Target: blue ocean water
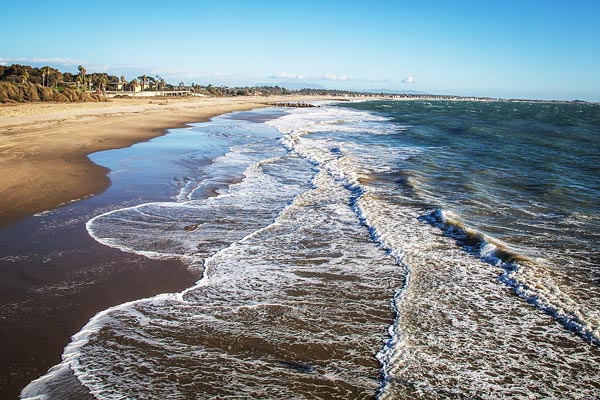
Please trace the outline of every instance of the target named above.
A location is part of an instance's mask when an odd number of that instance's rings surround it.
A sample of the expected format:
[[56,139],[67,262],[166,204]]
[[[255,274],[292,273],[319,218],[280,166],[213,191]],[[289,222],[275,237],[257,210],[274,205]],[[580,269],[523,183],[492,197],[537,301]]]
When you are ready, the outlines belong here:
[[177,162],[199,166],[194,174],[179,180],[172,200],[114,208],[87,221],[88,233],[102,244],[155,259],[176,258],[203,275],[201,281],[181,293],[166,294],[113,307],[93,317],[64,350],[62,363],[23,390],[23,398],[43,394],[55,399],[66,396],[72,391],[65,376],[72,376],[96,398],[395,398],[593,398],[600,395],[600,333],[598,175],[600,106],[591,104],[376,101],[325,103],[315,108],[286,110],[268,109],[226,116],[193,129],[202,135],[230,132],[217,138],[231,144],[227,153],[199,163],[195,152],[174,157]]
[[403,147],[419,150],[419,155],[397,164],[401,182],[409,190],[417,190],[419,197],[431,207],[438,207],[459,217],[463,223],[495,238],[508,241],[528,256],[551,259],[568,252],[574,260],[564,259],[569,265],[580,264],[589,269],[599,268],[600,239],[600,106],[596,104],[576,104],[485,102],[410,102],[366,102],[348,104],[348,108],[370,111],[389,118],[390,123],[402,126],[385,142],[392,147]]

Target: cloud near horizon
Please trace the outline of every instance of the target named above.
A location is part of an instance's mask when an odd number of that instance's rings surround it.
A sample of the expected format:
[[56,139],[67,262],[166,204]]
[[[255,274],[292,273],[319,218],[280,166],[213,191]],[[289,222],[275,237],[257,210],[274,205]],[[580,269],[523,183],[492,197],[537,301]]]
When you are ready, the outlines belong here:
[[407,77],[403,79],[402,79],[401,83],[406,84],[411,84],[415,83],[414,77],[411,75]]
[[279,72],[269,76],[270,79],[282,79],[295,80],[318,81],[352,82],[377,83],[388,83],[392,81],[389,79],[379,78],[369,77],[371,78],[354,77],[350,77],[346,75],[339,75],[331,73],[326,73],[320,76],[310,76],[288,72]]
[[88,64],[87,61],[68,58],[49,58],[27,57],[18,58],[6,57],[0,57],[0,65],[4,65],[24,63],[27,64],[51,64],[65,66],[67,67]]
[[347,81],[351,79],[347,78],[349,77],[344,75],[340,76],[334,75],[336,74],[327,73],[321,77],[321,80],[338,81]]
[[237,77],[239,74],[230,74],[218,71],[214,72],[194,72],[182,69],[151,68],[150,67],[151,74],[157,74],[164,75],[176,78],[186,79],[203,78],[201,79],[212,78],[216,78]]
[[0,65],[6,66],[13,64],[22,64],[34,66],[43,66],[47,65],[56,68],[66,70],[75,70],[79,65],[83,65],[88,72],[107,72],[112,71],[123,72],[127,72],[131,70],[140,70],[144,68],[134,64],[119,64],[115,65],[109,64],[94,64],[84,60],[68,58],[52,58],[30,57],[0,57]]
[[279,72],[269,76],[269,78],[278,79],[290,79],[295,80],[306,79],[306,76],[287,72]]
[[[195,71],[183,68],[168,68],[157,66],[143,66],[131,64],[110,65],[112,64],[96,65],[83,60],[70,58],[13,57],[0,57],[0,65],[21,64],[40,66],[48,65],[58,69],[73,70],[79,65],[84,65],[89,72],[107,72],[119,75],[132,75],[136,76],[145,73],[151,76],[160,75],[167,79],[188,81],[199,80],[209,80],[213,79],[222,83],[232,82],[251,84],[265,79],[314,82],[330,82],[347,83],[351,82],[364,83],[390,83],[392,80],[376,77],[351,77],[347,75],[328,73],[318,76],[313,76],[283,71],[268,75],[264,75],[240,73],[227,73],[218,71],[212,72]],[[403,83],[413,83],[414,79],[410,76],[401,81]]]

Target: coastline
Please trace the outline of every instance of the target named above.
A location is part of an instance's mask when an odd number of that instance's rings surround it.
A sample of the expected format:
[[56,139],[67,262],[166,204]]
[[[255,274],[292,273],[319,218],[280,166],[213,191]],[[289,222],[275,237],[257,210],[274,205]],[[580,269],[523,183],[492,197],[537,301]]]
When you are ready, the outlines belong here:
[[183,127],[190,123],[207,121],[212,117],[225,113],[265,107],[274,102],[310,101],[330,99],[326,97],[297,96],[275,96],[269,97],[200,98],[162,99],[149,98],[131,99],[114,99],[104,103],[37,103],[0,105],[0,167],[3,172],[0,182],[0,229],[22,218],[100,193],[110,186],[107,169],[91,162],[87,156],[95,152],[126,147],[163,135],[169,129]]
[[[73,205],[56,214],[50,213],[43,218],[30,218],[26,212],[0,227],[0,350],[4,358],[0,371],[0,398],[17,398],[24,387],[61,361],[61,355],[71,336],[77,332],[98,312],[120,304],[165,293],[179,292],[193,285],[201,276],[192,272],[178,259],[156,260],[104,246],[88,235],[84,222],[90,218],[86,206]],[[101,187],[98,194],[112,184],[105,175],[109,170],[91,162],[84,153],[128,146],[166,134],[168,130],[230,112],[268,106],[272,98],[250,99],[246,102],[231,98],[214,101],[177,101],[166,113],[160,109],[155,113],[144,114],[144,110],[165,106],[153,106],[158,100],[139,102],[123,101],[110,108],[103,104],[78,105],[37,103],[24,107],[11,107],[13,113],[32,113],[18,117],[33,124],[32,120],[47,120],[34,127],[38,133],[46,129],[55,136],[28,139],[24,132],[28,128],[24,126],[13,136],[12,149],[19,149],[28,144],[60,147],[61,143],[51,143],[54,137],[80,144],[81,164],[67,163],[69,167],[53,176],[52,160],[39,159],[39,164],[46,167],[36,175],[39,179],[67,177],[59,191],[67,196],[74,194],[63,190],[80,185],[85,188]],[[83,177],[71,174],[72,168],[99,169],[97,176],[92,171]],[[64,107],[71,122],[60,124],[57,116]],[[95,139],[107,136],[100,131],[112,128],[110,139],[99,142]],[[5,151],[9,139],[2,135],[0,151]],[[5,170],[0,183],[4,186],[10,177]],[[48,152],[30,151],[39,158],[52,153]],[[18,160],[24,169],[30,158],[22,157]],[[2,118],[0,132],[6,132],[7,120]],[[77,128],[84,126],[83,136],[77,137]],[[0,115],[6,115],[8,107],[1,108]],[[36,187],[28,187],[33,196]],[[149,129],[146,124],[157,124]],[[45,197],[46,204],[53,204]]]

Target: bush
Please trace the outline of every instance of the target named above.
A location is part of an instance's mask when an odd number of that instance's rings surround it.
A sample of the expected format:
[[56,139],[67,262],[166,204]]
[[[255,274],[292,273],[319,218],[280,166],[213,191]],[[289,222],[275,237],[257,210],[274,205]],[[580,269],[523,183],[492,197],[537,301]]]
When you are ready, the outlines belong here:
[[0,103],[43,102],[98,102],[107,101],[106,96],[99,94],[93,94],[75,89],[62,87],[60,91],[54,88],[46,87],[32,83],[23,83],[0,82]]

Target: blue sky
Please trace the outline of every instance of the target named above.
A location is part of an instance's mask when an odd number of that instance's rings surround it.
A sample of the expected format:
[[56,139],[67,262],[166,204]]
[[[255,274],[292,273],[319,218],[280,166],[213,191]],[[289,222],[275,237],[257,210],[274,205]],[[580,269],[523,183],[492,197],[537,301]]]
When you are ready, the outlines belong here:
[[357,89],[389,88],[465,95],[600,100],[600,0],[555,0],[357,1],[225,1],[63,1],[5,2],[0,8],[2,15],[0,53],[0,63],[46,64],[73,71],[81,63],[91,71],[103,71],[132,78],[143,73],[161,76],[172,82],[237,85],[250,85],[258,83],[307,82],[330,88]]

